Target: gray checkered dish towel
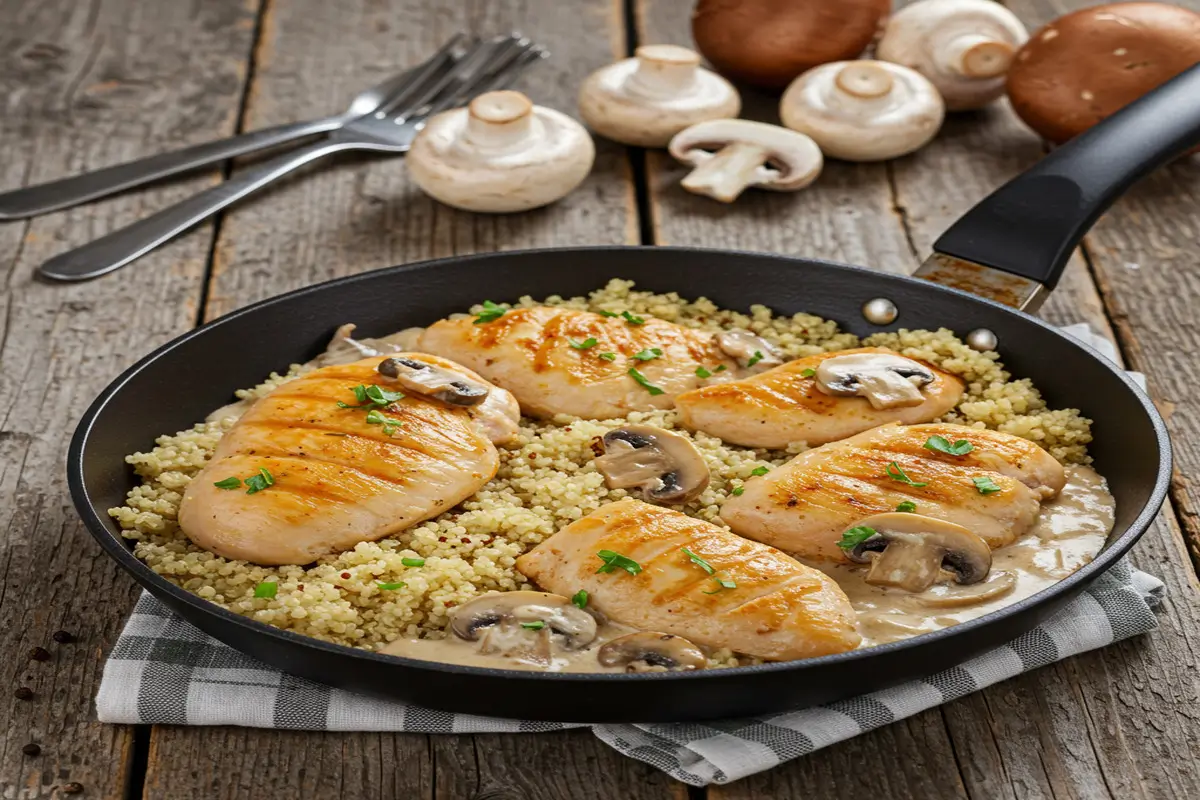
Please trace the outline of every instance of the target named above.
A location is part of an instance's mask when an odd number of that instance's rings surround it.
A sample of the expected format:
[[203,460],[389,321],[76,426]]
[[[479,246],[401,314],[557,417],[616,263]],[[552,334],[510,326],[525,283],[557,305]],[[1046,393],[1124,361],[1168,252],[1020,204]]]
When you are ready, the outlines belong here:
[[[1016,640],[947,671],[883,691],[804,710],[709,723],[592,725],[595,736],[624,754],[650,764],[693,786],[730,782],[917,713],[1027,671],[1156,628],[1153,610],[1163,595],[1163,582],[1121,561],[1049,621]],[[143,594],[106,664],[96,703],[101,722],[140,724],[233,725],[270,728],[339,731],[398,731],[424,733],[511,733],[556,731],[585,725],[522,721],[450,713],[362,696],[284,674],[205,635],[149,595]],[[1081,325],[1065,329],[1111,357],[1111,346]]]

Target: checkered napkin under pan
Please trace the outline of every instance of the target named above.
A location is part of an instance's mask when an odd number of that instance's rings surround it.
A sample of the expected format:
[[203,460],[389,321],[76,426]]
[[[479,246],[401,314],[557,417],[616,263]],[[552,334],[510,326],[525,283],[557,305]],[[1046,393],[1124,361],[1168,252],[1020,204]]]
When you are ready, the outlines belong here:
[[[591,725],[594,734],[618,751],[656,767],[693,786],[730,782],[911,715],[1038,667],[1156,628],[1153,609],[1160,601],[1164,585],[1156,577],[1131,569],[1123,559],[1050,620],[1014,641],[946,671],[879,692],[803,710],[709,723]],[[97,699],[97,712],[102,723],[220,725],[335,731],[397,731],[423,733],[539,732],[584,727],[576,724],[523,721],[441,712],[403,703],[366,697],[284,674],[205,635],[148,594],[142,595],[107,661]],[[1071,333],[1104,352],[1105,341],[1078,325]]]

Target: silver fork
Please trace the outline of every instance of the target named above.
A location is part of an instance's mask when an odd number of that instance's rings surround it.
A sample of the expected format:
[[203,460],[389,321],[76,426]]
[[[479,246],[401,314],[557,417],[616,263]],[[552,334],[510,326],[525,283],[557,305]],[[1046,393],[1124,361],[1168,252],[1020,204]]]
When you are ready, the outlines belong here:
[[363,150],[389,154],[404,154],[431,115],[462,104],[478,94],[507,85],[520,71],[548,54],[525,38],[506,37],[484,43],[468,53],[451,68],[413,87],[404,100],[404,109],[392,117],[382,110],[360,117],[320,142],[276,158],[185,201],[82,246],[49,259],[38,268],[46,278],[64,281],[78,281],[97,277],[120,268],[224,208],[309,162],[343,151]]
[[345,112],[318,120],[280,125],[108,167],[71,177],[0,194],[0,220],[13,220],[36,216],[76,205],[224,160],[339,129],[363,115],[375,112],[389,103],[409,85],[421,72],[444,64],[469,42],[463,34],[456,34],[431,58],[418,66],[391,77],[357,95]]

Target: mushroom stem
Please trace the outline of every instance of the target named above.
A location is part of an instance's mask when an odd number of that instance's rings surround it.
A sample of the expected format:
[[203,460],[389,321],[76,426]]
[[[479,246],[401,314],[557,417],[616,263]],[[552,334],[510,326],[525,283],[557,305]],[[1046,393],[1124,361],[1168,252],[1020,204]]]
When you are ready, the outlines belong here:
[[993,78],[1004,74],[1011,64],[1015,51],[1011,44],[986,35],[968,33],[955,38],[943,49],[935,55],[938,65],[948,71],[970,78]]
[[670,98],[685,93],[695,82],[700,58],[694,51],[671,45],[648,45],[636,48],[637,67],[627,81],[627,87],[635,93],[650,99]]
[[865,99],[887,96],[894,86],[893,76],[885,69],[868,61],[855,61],[849,63],[838,72],[835,79],[837,86],[850,95]]
[[495,91],[478,96],[469,104],[465,138],[478,148],[494,152],[519,148],[532,133],[534,123],[533,106],[530,100],[521,93],[513,91]]
[[942,554],[931,549],[922,542],[896,539],[872,561],[865,579],[867,583],[879,586],[892,586],[916,593],[923,592],[938,581],[941,572]]
[[708,196],[723,202],[733,202],[750,184],[755,183],[757,174],[767,159],[767,154],[760,146],[746,142],[731,142],[711,157],[697,165],[690,174],[683,179],[682,185],[687,191]]

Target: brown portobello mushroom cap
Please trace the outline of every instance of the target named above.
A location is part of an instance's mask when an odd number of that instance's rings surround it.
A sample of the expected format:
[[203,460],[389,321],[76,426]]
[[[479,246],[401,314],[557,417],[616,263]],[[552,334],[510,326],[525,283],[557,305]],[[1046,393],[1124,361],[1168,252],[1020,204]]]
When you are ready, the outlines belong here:
[[891,6],[891,0],[699,0],[692,16],[693,37],[699,51],[725,76],[768,88],[782,89],[799,74],[819,64],[856,58],[870,43]]
[[1014,58],[1008,73],[1007,92],[1015,112],[1038,134],[1055,143],[1065,142],[1200,61],[1200,13],[1159,2],[1133,2],[1112,4],[1083,9],[1055,20],[1034,34]]

